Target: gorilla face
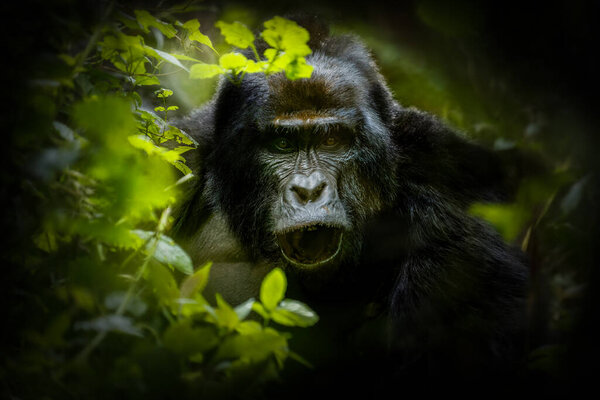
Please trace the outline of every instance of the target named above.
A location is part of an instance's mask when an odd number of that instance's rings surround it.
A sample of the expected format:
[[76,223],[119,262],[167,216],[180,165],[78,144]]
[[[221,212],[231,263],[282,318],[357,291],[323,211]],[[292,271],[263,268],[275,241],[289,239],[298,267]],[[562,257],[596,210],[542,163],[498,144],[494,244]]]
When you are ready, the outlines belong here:
[[[273,218],[276,222],[274,232],[282,255],[291,265],[301,268],[315,268],[335,261],[340,255],[345,232],[351,230],[351,223],[338,191],[338,180],[350,157],[354,136],[350,129],[342,129],[337,125],[330,127],[320,127],[321,119],[318,115],[304,114],[301,118],[290,116],[276,119],[274,131],[261,158],[268,169],[275,172],[279,190],[279,201],[274,204],[272,210]],[[284,127],[291,124],[291,128]]]

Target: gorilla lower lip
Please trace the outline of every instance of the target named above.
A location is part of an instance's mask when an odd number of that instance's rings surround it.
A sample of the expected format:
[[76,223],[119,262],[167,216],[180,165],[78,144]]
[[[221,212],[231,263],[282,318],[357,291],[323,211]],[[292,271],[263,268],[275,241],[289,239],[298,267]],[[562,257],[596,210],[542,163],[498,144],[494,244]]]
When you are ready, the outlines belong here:
[[321,225],[312,225],[282,233],[277,234],[278,240],[282,253],[287,260],[293,264],[302,267],[313,267],[325,264],[334,259],[340,251],[342,238],[342,229],[338,228]]

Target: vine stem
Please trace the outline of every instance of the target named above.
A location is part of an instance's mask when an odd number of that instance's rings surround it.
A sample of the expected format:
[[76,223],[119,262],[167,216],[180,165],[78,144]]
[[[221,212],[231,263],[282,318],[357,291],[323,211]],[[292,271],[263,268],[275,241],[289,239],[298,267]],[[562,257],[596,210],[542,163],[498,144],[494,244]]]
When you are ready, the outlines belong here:
[[261,60],[260,56],[259,55],[255,45],[253,44],[250,45],[255,57],[257,62],[260,62]]

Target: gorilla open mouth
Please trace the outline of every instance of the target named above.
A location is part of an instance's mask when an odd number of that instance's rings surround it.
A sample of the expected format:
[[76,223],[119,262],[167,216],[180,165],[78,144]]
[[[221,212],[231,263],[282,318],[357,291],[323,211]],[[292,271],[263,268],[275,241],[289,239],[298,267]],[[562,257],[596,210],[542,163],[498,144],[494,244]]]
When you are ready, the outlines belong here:
[[297,228],[292,230],[277,234],[279,245],[282,253],[286,260],[296,266],[307,268],[311,268],[326,264],[335,258],[340,251],[342,242],[343,230],[339,228],[318,224]]

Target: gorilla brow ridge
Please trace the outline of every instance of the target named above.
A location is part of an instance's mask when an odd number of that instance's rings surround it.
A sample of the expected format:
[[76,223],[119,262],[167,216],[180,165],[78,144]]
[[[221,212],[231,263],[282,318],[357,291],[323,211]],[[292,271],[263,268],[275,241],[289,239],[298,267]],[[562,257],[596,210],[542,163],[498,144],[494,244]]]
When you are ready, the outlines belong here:
[[267,124],[266,128],[274,132],[297,131],[308,128],[313,129],[315,133],[326,133],[333,129],[338,129],[342,128],[354,132],[360,124],[361,118],[357,117],[357,112],[351,108],[337,108],[324,111],[310,110],[306,110],[297,112],[283,113],[276,116]]

